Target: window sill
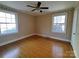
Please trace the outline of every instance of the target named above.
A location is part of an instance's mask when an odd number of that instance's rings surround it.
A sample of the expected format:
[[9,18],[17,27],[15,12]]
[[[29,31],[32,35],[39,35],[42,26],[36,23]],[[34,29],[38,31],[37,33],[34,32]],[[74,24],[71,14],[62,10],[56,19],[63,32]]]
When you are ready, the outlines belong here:
[[6,34],[8,33],[4,34],[0,34],[0,36],[4,36],[8,35],[17,34],[19,32],[12,32],[14,33],[10,33]]
[[51,33],[62,34],[66,34],[66,32],[53,32]]

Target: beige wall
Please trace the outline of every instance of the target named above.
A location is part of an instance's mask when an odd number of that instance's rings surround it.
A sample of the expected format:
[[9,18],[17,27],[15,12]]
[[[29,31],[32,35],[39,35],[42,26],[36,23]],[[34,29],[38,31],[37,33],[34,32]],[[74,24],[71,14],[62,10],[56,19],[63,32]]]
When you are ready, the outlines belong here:
[[58,13],[59,12],[55,13],[46,15],[42,15],[38,16],[37,15],[36,22],[37,27],[36,25],[37,29],[37,34],[39,34],[45,36],[49,36],[57,38],[59,38],[66,41],[70,41],[71,34],[72,22],[73,18],[72,20],[73,14],[73,8],[72,10],[68,10],[63,12],[67,12],[67,18],[68,16],[67,22],[67,26],[66,24],[67,28],[66,34],[60,33],[54,33],[51,31],[52,27],[52,19],[53,15]]
[[34,25],[35,25],[34,21],[34,17],[33,16],[21,13],[18,13],[18,29],[19,29],[18,33],[16,33],[8,35],[4,35],[0,36],[0,44],[6,43],[6,42],[15,40],[15,39],[25,36],[32,34],[33,34],[35,29],[33,28],[35,28]]

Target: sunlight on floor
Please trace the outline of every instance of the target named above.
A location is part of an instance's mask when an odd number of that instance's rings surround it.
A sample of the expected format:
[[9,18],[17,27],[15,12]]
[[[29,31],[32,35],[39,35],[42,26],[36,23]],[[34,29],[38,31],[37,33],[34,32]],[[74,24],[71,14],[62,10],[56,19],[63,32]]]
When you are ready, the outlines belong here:
[[[65,50],[61,47],[57,45],[56,45],[52,47],[52,50],[54,57],[63,57],[63,50]],[[59,55],[59,53],[60,53],[60,54]]]
[[7,52],[3,55],[3,58],[16,58],[20,51],[19,48],[16,48]]

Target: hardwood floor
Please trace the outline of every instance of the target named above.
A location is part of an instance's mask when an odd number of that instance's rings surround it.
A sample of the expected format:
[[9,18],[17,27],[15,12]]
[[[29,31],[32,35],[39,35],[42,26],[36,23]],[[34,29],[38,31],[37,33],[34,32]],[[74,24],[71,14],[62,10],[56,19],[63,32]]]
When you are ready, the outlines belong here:
[[51,57],[56,58],[54,57],[58,58],[57,57],[61,58],[59,57],[64,58],[68,58],[75,57],[71,46],[70,43],[66,42],[64,42],[53,39],[40,37],[41,36],[34,36],[27,38],[14,42],[10,44],[5,45],[0,47],[0,57],[3,58],[7,58],[11,57],[16,58],[14,57],[23,58],[28,58],[26,57],[31,58],[53,58]]

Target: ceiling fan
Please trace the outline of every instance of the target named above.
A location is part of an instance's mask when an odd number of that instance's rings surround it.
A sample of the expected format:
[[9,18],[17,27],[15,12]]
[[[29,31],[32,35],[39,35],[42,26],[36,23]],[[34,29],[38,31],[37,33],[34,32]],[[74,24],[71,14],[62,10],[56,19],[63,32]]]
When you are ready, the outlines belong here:
[[35,8],[31,11],[40,10],[41,13],[42,11],[42,9],[48,9],[48,7],[39,7],[41,6],[41,2],[39,2],[38,1],[37,6],[35,6],[27,5],[27,7]]

